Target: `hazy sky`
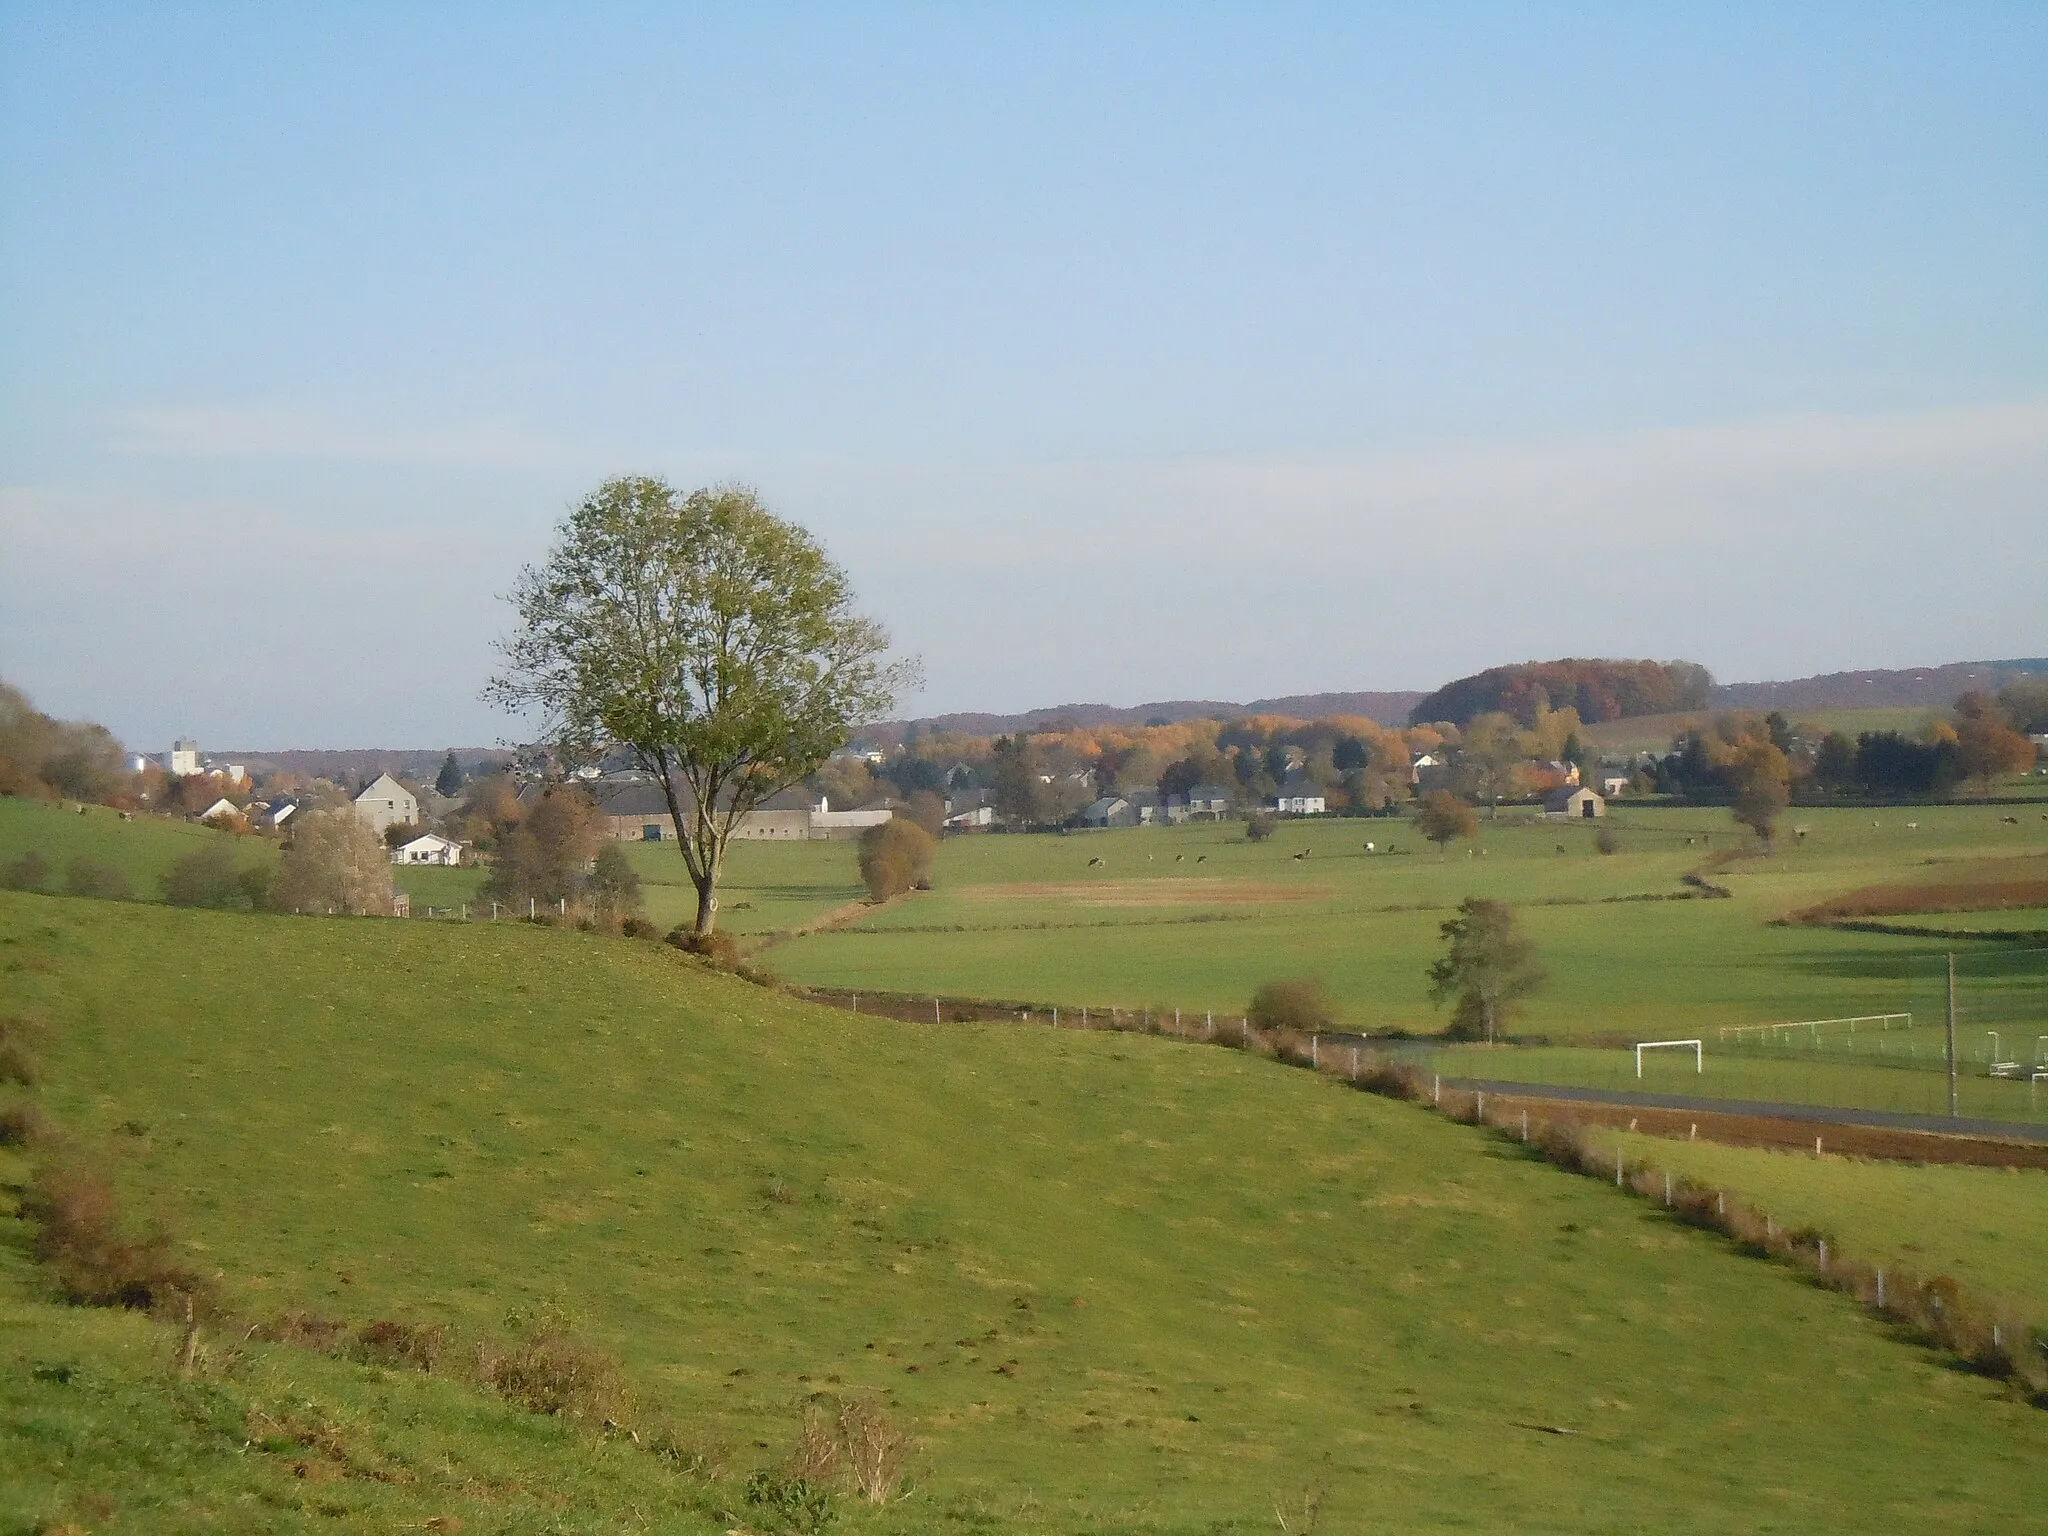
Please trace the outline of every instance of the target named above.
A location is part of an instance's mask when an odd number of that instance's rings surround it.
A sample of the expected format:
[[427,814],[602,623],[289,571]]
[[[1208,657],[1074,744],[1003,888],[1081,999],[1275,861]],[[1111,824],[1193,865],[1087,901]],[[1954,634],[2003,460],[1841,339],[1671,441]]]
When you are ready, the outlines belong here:
[[914,712],[1429,685],[1498,661],[1570,654],[1688,656],[1727,680],[2048,652],[2048,6],[2010,5],[851,6],[99,7],[0,5],[0,672],[57,714],[101,718],[138,747],[189,731],[218,746],[479,744],[516,730],[477,700],[512,579],[572,501],[611,473],[754,482],[776,510],[816,531],[929,679]]

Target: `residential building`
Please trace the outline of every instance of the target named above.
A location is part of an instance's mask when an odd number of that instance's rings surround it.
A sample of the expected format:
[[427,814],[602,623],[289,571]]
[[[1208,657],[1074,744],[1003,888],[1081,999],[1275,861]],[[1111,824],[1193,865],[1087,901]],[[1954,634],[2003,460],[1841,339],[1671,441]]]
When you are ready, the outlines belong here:
[[1188,819],[1219,821],[1229,817],[1234,803],[1234,792],[1226,786],[1217,784],[1199,784],[1191,788],[1186,799]]
[[378,778],[360,792],[354,799],[355,813],[380,836],[390,827],[396,825],[408,826],[418,824],[419,806],[416,796],[388,774],[380,774]]
[[1097,829],[1137,825],[1137,817],[1129,802],[1121,796],[1101,796],[1081,811],[1080,818],[1082,826]]
[[1296,774],[1289,776],[1276,793],[1271,807],[1279,814],[1298,816],[1320,815],[1326,813],[1326,798],[1324,789],[1303,775]]
[[430,865],[452,867],[461,865],[463,844],[430,832],[402,843],[392,850],[391,863],[402,865]]

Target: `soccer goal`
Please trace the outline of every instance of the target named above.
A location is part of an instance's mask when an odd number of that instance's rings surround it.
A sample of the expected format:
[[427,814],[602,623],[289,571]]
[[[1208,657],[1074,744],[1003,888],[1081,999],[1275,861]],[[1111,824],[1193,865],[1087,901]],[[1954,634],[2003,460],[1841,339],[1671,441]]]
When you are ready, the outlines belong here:
[[1643,1053],[1647,1050],[1688,1048],[1694,1050],[1696,1058],[1696,1073],[1703,1073],[1703,1042],[1699,1039],[1671,1040],[1638,1043],[1634,1046],[1636,1075],[1639,1080],[1643,1077]]

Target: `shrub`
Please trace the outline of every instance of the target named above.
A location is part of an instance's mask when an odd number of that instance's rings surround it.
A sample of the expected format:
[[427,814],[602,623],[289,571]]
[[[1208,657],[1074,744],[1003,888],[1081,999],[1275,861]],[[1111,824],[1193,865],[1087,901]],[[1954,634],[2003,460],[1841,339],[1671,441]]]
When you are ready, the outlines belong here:
[[134,900],[134,891],[126,874],[116,866],[103,860],[82,854],[73,857],[66,869],[65,892],[74,896],[111,900]]
[[869,1393],[842,1403],[838,1415],[839,1439],[856,1493],[876,1505],[886,1504],[899,1489],[913,1443],[909,1435],[894,1424],[879,1397]]
[[1274,834],[1276,818],[1271,813],[1259,812],[1248,817],[1245,832],[1246,840],[1256,843],[1263,843]]
[[170,905],[207,908],[224,908],[236,905],[246,897],[240,880],[232,845],[224,840],[212,841],[180,857],[162,877],[160,883],[163,899]]
[[595,1422],[614,1419],[623,1414],[624,1384],[617,1362],[603,1350],[575,1336],[564,1313],[547,1306],[531,1317],[514,1320],[520,1337],[509,1352],[485,1357],[482,1375],[502,1397],[531,1413]]
[[1246,1017],[1262,1030],[1276,1031],[1289,1030],[1307,1034],[1328,1032],[1334,1025],[1334,1010],[1326,989],[1320,980],[1303,977],[1268,981],[1255,992],[1250,1002]]
[[49,1122],[38,1107],[31,1103],[22,1103],[0,1108],[0,1146],[30,1146],[43,1139],[50,1131]]
[[615,842],[608,842],[597,852],[586,886],[591,902],[602,918],[623,923],[634,920],[641,907],[642,899],[641,882],[624,850]]
[[700,935],[688,927],[679,926],[669,933],[666,942],[686,953],[697,955],[724,969],[733,970],[738,968],[743,959],[738,941],[729,933],[719,930]]
[[859,868],[871,901],[880,902],[928,882],[937,840],[916,822],[904,817],[894,817],[889,821],[868,829],[859,840]]
[[357,1330],[349,1350],[354,1358],[371,1364],[412,1368],[428,1374],[445,1353],[449,1337],[447,1327],[437,1324],[412,1324],[390,1319],[376,1319]]
[[643,917],[635,916],[625,919],[621,926],[622,937],[647,940],[659,940],[662,936],[659,926]]
[[33,1087],[39,1079],[39,1070],[25,1043],[19,1039],[0,1034],[0,1083],[14,1082],[26,1087]]
[[109,1177],[71,1156],[59,1155],[43,1161],[21,1202],[21,1212],[36,1224],[33,1255],[50,1269],[64,1298],[73,1304],[152,1309],[179,1295],[196,1298],[210,1294],[211,1287],[199,1276],[173,1261],[169,1238],[159,1230],[140,1235],[129,1232]]
[[42,889],[48,878],[51,868],[41,852],[29,850],[0,869],[0,887],[15,890],[34,891]]
[[1603,827],[1595,834],[1595,849],[1602,855],[1613,855],[1619,851],[1620,845],[1618,837],[1610,828]]

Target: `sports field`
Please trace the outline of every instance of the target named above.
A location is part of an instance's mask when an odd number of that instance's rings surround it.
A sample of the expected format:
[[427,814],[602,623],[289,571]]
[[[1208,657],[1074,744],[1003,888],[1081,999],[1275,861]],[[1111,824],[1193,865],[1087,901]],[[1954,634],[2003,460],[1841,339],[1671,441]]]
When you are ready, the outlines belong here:
[[[8,1517],[24,1527],[71,1517],[82,1485],[115,1490],[93,1529],[378,1529],[451,1512],[483,1529],[551,1529],[506,1465],[561,1466],[589,1509],[673,1508],[663,1528],[711,1530],[747,1470],[779,1458],[808,1393],[878,1389],[920,1436],[916,1495],[874,1516],[848,1505],[849,1530],[1272,1531],[1274,1502],[1326,1481],[1329,1529],[1646,1530],[1683,1509],[1690,1530],[2019,1529],[2048,1440],[2048,1417],[1894,1339],[1849,1303],[1470,1129],[1259,1059],[1145,1038],[893,1022],[816,1009],[701,969],[666,948],[531,927],[259,916],[0,894],[0,1001],[45,1021],[42,1098],[85,1145],[110,1149],[132,1200],[155,1209],[246,1314],[301,1306],[359,1321],[385,1315],[496,1330],[509,1311],[557,1301],[624,1362],[644,1406],[727,1447],[726,1481],[657,1497],[640,1461],[600,1493],[605,1456],[545,1424],[522,1439],[494,1407],[463,1417],[429,1385],[258,1352],[187,1394],[126,1322],[55,1322],[7,1236],[4,1382]],[[250,1456],[245,1400],[275,1415],[299,1395],[331,1416],[360,1467],[416,1467],[390,1484],[364,1470],[310,1487],[286,1455]]]

